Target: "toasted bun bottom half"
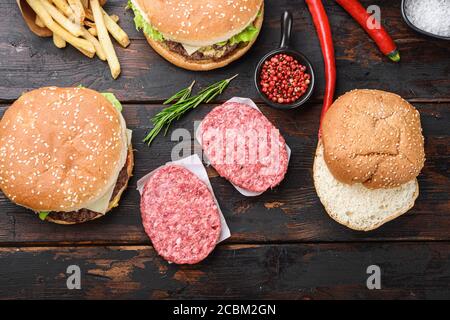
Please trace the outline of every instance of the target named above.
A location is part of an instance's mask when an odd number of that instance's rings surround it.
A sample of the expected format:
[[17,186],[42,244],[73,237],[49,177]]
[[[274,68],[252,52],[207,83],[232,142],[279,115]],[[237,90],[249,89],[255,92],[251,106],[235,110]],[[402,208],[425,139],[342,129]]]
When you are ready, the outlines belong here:
[[[241,48],[237,48],[228,55],[223,58],[215,60],[214,59],[200,60],[191,60],[182,55],[170,50],[161,42],[155,41],[144,33],[145,37],[152,48],[160,55],[168,61],[177,66],[192,71],[207,71],[223,67],[240,58],[250,49],[255,42],[258,36]],[[261,30],[264,17],[264,7],[261,8],[261,13],[254,22],[255,27]]]
[[324,159],[322,143],[319,141],[315,157],[313,168],[313,175],[315,188],[318,195],[328,214],[337,222],[355,230],[364,231],[368,231],[373,230],[403,214],[413,207],[415,201],[419,193],[419,188],[417,180],[415,179],[395,188],[389,188],[371,189],[367,188],[360,183],[350,185],[337,181],[329,170]]
[[[45,221],[63,225],[69,225],[78,224],[97,219],[104,216],[114,208],[118,206],[121,197],[123,193],[127,188],[129,179],[131,178],[134,165],[134,158],[132,146],[130,144],[128,151],[126,166],[127,181],[119,190],[113,199],[110,200],[109,206],[105,214],[90,211],[92,214],[88,217],[81,219],[73,219],[55,218],[50,214],[46,217]],[[73,214],[77,214],[75,211]]]

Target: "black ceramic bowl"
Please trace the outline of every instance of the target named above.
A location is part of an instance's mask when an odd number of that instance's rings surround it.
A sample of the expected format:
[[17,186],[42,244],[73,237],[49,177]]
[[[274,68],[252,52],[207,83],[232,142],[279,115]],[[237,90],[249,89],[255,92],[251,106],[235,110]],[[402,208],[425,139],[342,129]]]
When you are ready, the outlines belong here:
[[405,10],[407,0],[402,0],[401,6],[401,10],[402,16],[407,25],[414,30],[419,33],[432,37],[445,40],[450,40],[450,37],[447,37],[434,34],[421,29],[414,25],[409,19],[406,13],[406,8]]
[[[291,109],[296,108],[304,104],[311,96],[314,90],[315,76],[312,65],[308,59],[301,53],[289,47],[293,20],[291,12],[285,11],[282,16],[281,21],[281,40],[278,48],[267,53],[259,62],[256,68],[254,76],[254,82],[257,90],[264,102],[270,106],[279,109]],[[260,80],[260,76],[261,70],[265,61],[271,58],[271,57],[281,53],[289,55],[296,59],[298,62],[306,67],[306,71],[304,71],[310,75],[310,83],[305,93],[297,100],[291,104],[282,104],[276,103],[271,100],[261,91]]]

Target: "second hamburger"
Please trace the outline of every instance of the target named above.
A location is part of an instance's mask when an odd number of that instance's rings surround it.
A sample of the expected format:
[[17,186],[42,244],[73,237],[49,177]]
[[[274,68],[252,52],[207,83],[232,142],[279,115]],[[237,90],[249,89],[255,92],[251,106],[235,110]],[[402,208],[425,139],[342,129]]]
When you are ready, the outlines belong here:
[[125,121],[120,111],[121,105],[112,94],[102,94],[86,88],[66,88],[48,87],[34,90],[24,94],[8,108],[0,122],[0,188],[10,200],[39,214],[41,219],[60,224],[75,224],[95,219],[103,216],[118,204],[121,195],[126,188],[133,168],[133,156],[131,142],[131,131],[127,129]]
[[256,40],[263,22],[264,0],[234,0],[230,1],[214,0],[175,0],[171,1],[157,0],[130,0],[128,6],[134,10],[136,29],[142,29],[146,38],[155,51],[170,62],[180,67],[191,70],[209,70],[222,67],[239,58],[247,52]]

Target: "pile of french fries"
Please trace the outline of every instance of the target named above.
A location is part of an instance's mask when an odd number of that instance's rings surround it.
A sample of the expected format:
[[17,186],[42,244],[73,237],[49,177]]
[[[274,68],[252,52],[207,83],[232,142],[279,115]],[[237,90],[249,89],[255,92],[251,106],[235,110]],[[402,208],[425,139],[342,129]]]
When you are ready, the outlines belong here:
[[111,40],[110,35],[123,47],[127,47],[130,42],[128,35],[122,29],[118,24],[119,17],[115,15],[109,15],[102,7],[100,1],[103,5],[105,0],[62,0],[26,0],[29,5],[36,14],[36,19],[35,23],[40,27],[46,27],[53,32],[53,41],[56,47],[63,48],[69,43],[85,55],[92,58],[96,55],[102,60],[107,61],[113,78],[116,79],[119,75],[121,71],[120,64]]

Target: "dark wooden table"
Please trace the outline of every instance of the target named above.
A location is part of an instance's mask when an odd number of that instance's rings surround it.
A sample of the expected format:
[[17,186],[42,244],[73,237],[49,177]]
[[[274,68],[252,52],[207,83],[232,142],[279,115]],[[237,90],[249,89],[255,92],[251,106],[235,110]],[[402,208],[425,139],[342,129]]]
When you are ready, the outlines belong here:
[[[12,204],[0,194],[0,298],[108,298],[273,298],[277,299],[364,298],[450,298],[450,176],[449,172],[450,118],[450,42],[424,37],[410,30],[400,16],[400,1],[383,0],[363,1],[365,5],[378,4],[382,10],[382,19],[401,50],[401,63],[393,64],[383,57],[362,29],[334,1],[325,1],[333,30],[338,74],[336,95],[355,88],[377,88],[401,94],[419,109],[426,139],[427,162],[420,178],[420,196],[410,212],[374,231],[366,233],[349,230],[330,219],[317,198],[311,177],[324,82],[321,52],[311,18],[304,1],[268,0],[264,28],[254,48],[242,59],[226,68],[206,73],[194,73],[176,68],[161,58],[148,46],[141,33],[134,29],[131,12],[124,9],[126,1],[110,0],[107,6],[109,11],[120,16],[120,22],[133,41],[128,49],[116,48],[123,70],[120,79],[113,81],[106,64],[98,60],[89,60],[70,47],[59,51],[50,40],[38,38],[27,30],[14,0],[3,0],[0,4],[0,114],[23,92],[46,85],[69,86],[83,85],[97,90],[114,92],[124,104],[124,115],[132,131],[136,162],[134,176],[119,208],[100,220],[82,225],[65,227],[42,222],[30,212]],[[188,266],[169,265],[156,254],[143,230],[138,207],[139,196],[135,188],[137,178],[170,160],[170,151],[178,142],[166,137],[158,137],[150,149],[140,141],[149,128],[149,118],[163,108],[160,102],[195,79],[202,85],[240,73],[218,103],[234,96],[249,97],[260,103],[252,82],[254,68],[261,55],[278,45],[280,15],[285,8],[294,13],[294,45],[311,59],[317,70],[318,82],[314,97],[304,108],[293,111],[276,111],[261,104],[261,109],[282,132],[293,152],[287,177],[280,186],[256,198],[244,198],[226,181],[209,169],[212,184],[233,236],[218,246],[208,259],[198,265]],[[213,105],[203,105],[175,124],[173,128],[186,128],[193,132],[193,121],[201,119]],[[77,264],[82,271],[81,290],[67,290],[66,285],[66,267]],[[366,268],[373,264],[380,266],[382,274],[382,290],[368,290]]]

